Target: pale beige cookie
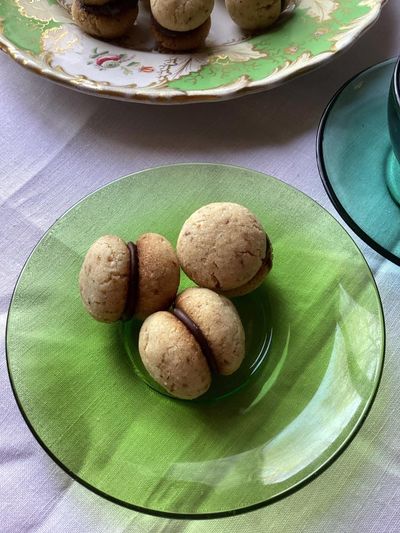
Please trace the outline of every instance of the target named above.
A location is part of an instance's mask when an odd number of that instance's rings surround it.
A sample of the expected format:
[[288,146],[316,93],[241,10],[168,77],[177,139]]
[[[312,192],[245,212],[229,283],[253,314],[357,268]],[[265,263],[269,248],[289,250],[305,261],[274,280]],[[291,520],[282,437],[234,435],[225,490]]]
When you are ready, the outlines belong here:
[[214,0],[150,0],[150,5],[153,16],[160,26],[167,29],[178,32],[185,32],[196,29],[200,26],[210,17],[214,4]]
[[91,247],[87,253],[83,263],[79,278],[81,295],[85,306],[91,315],[99,321],[112,322],[120,319],[127,320],[133,317],[144,318],[151,313],[169,308],[174,299],[179,285],[180,271],[178,260],[173,248],[167,239],[160,235],[151,233],[140,236],[135,246],[131,241],[127,244],[117,236],[104,236],[97,240]]
[[198,344],[190,332],[175,316],[168,312],[160,311],[150,316],[144,321],[139,334],[139,352],[145,367],[154,380],[174,396],[184,399],[193,399],[205,393],[211,385],[211,374],[205,358]]
[[179,52],[192,50],[202,47],[209,32],[211,25],[211,19],[209,18],[199,27],[189,31],[183,32],[176,32],[165,29],[156,22],[153,17],[151,29],[159,48],[176,52]]
[[259,270],[256,274],[250,281],[243,285],[235,289],[224,291],[219,291],[219,293],[225,296],[230,298],[244,295],[250,293],[261,285],[265,278],[272,268],[273,260],[273,255],[272,246],[267,235],[267,248],[266,255],[262,264]]
[[179,235],[177,245],[177,254],[182,268],[188,276],[199,286],[209,288],[222,293],[243,287],[253,279],[260,272],[267,254],[267,237],[261,224],[254,215],[246,208],[238,204],[225,202],[209,204],[200,208],[189,217],[184,224]]
[[139,333],[139,352],[145,367],[153,379],[173,395],[180,398],[193,399],[205,393],[209,388],[213,374],[230,375],[240,367],[245,355],[245,333],[239,316],[233,304],[224,297],[208,289],[191,288],[184,291],[176,298],[175,307],[171,312],[157,312],[146,319]]
[[106,235],[97,240],[90,248],[85,257],[79,276],[80,293],[84,304],[88,312],[97,320],[104,322],[112,322],[118,320],[123,314],[127,295],[130,270],[130,258],[128,249],[123,240],[116,236]]
[[176,297],[175,307],[185,312],[200,329],[206,339],[214,357],[219,374],[230,375],[240,367],[245,355],[245,333],[239,316],[233,304],[226,298],[208,289],[200,288],[188,288]]
[[137,2],[128,0],[117,0],[101,5],[86,5],[80,0],[73,0],[72,7],[72,17],[75,23],[79,25],[83,30],[90,35],[106,39],[113,39],[122,36],[130,30],[135,23],[138,13]]
[[280,15],[282,8],[281,0],[225,0],[225,4],[228,12],[231,17],[236,24],[243,29],[248,30],[257,30],[266,28],[274,23]]
[[178,260],[175,251],[169,241],[161,235],[153,233],[145,233],[136,242],[139,264],[138,295],[135,310],[136,317],[144,318],[153,312],[168,308],[174,299],[179,285],[180,275],[180,269]]

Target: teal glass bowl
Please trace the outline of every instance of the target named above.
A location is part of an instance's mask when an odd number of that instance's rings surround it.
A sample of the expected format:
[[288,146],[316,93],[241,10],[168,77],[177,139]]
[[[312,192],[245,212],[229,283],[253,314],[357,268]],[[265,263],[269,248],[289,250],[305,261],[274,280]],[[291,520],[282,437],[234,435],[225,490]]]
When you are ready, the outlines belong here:
[[396,90],[393,80],[398,74],[399,67],[396,58],[375,65],[359,73],[342,86],[329,103],[322,116],[317,136],[317,158],[320,175],[325,188],[334,206],[340,215],[356,234],[381,255],[400,266],[400,165],[392,147],[388,121],[388,98],[392,82],[389,105],[392,125],[394,144],[400,149],[399,122],[399,106],[392,103]]

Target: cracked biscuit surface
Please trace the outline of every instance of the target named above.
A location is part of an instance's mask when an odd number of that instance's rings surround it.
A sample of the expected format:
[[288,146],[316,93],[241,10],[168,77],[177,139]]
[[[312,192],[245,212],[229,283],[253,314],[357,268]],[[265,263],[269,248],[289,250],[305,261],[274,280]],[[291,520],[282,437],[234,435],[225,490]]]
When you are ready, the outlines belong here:
[[243,29],[248,30],[260,30],[266,28],[274,23],[278,18],[282,10],[282,4],[281,0],[225,0],[225,4],[228,12],[234,22]]
[[[230,375],[240,367],[245,355],[245,334],[241,320],[233,304],[226,298],[208,289],[200,288],[190,288],[183,291],[176,299],[174,312],[180,310],[181,318],[171,312],[161,311],[151,315],[144,322],[139,334],[139,351],[143,364],[153,379],[174,396],[184,399],[193,399],[205,393],[211,385],[212,377],[217,374]],[[198,335],[199,329],[205,340],[205,345]],[[183,319],[186,315],[192,325]],[[211,364],[209,358],[213,358],[216,364]]]
[[205,393],[211,385],[211,374],[205,358],[198,344],[193,336],[178,318],[166,311],[160,311],[151,315],[144,321],[139,334],[139,352],[145,367],[154,380],[174,396],[183,399],[193,399]]
[[124,241],[117,236],[107,235],[98,239],[89,249],[86,255],[79,274],[79,284],[82,300],[86,309],[96,320],[109,323],[117,320],[122,316],[127,296],[130,271],[130,258],[129,251]]
[[199,27],[210,17],[214,4],[214,0],[150,0],[151,11],[155,19],[162,27],[172,31],[183,32],[193,30]]
[[[236,203],[223,202],[207,204],[196,211],[185,221],[178,238],[177,247],[177,255],[183,270],[197,285],[223,293],[243,287],[254,279],[261,270],[262,274],[260,284],[268,270],[263,271],[269,241],[261,224],[255,216],[246,208]],[[250,291],[254,288],[250,283]]]
[[161,235],[153,233],[145,233],[136,242],[139,264],[138,296],[135,311],[135,315],[140,318],[144,318],[156,311],[169,308],[175,296],[178,289],[180,277],[180,269],[178,260],[175,251],[169,241]]
[[234,297],[241,296],[247,294],[251,292],[260,286],[272,268],[273,260],[273,252],[271,243],[267,235],[267,241],[266,254],[264,259],[260,268],[253,278],[246,283],[234,289],[227,290],[223,291],[219,291],[219,293],[229,298]]
[[[87,4],[86,8],[82,0],[73,0],[71,11],[72,17],[74,22],[90,35],[106,39],[112,39],[120,37],[127,33],[134,24],[138,15],[138,10],[137,3],[133,2],[131,3],[117,0],[113,2],[106,2],[102,4]],[[110,6],[110,13],[105,9]],[[96,12],[95,7],[101,8]],[[121,9],[115,9],[120,5]],[[104,7],[105,11],[101,12]]]
[[168,308],[174,299],[179,286],[180,274],[179,264],[175,251],[169,241],[161,235],[153,233],[146,233],[139,237],[136,242],[137,260],[132,263],[130,251],[127,244],[117,236],[107,235],[100,238],[89,248],[82,265],[79,277],[79,283],[82,300],[87,311],[97,320],[104,322],[112,322],[122,319],[127,320],[134,317],[143,319],[151,313]]
[[230,375],[240,367],[245,354],[245,335],[242,323],[234,305],[226,298],[208,289],[202,288],[188,288],[176,297],[175,307],[184,311],[200,329],[205,337],[213,354],[219,373],[223,375]]

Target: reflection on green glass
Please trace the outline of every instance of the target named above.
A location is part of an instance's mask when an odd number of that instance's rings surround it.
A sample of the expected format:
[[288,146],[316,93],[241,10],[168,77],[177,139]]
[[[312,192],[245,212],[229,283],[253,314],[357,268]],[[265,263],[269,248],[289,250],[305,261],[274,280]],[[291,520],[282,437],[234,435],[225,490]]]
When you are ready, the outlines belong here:
[[[38,437],[65,468],[96,490],[124,504],[147,510],[178,515],[228,513],[266,502],[292,489],[321,469],[344,446],[364,418],[376,390],[383,362],[384,332],[379,296],[363,257],[341,226],[326,212],[301,193],[271,177],[243,169],[213,165],[182,165],[151,170],[116,181],[80,202],[54,225],[33,253],[20,278],[10,309],[7,342],[10,373],[21,407]],[[199,402],[178,401],[153,390],[137,374],[126,351],[120,325],[98,324],[85,313],[81,304],[76,280],[86,249],[101,234],[114,233],[133,241],[142,231],[158,231],[175,243],[183,220],[197,208],[213,201],[232,201],[244,204],[258,215],[270,235],[274,249],[274,268],[261,288],[247,298],[236,300],[246,327],[248,358],[255,364],[260,353],[264,361],[244,388],[217,401]],[[134,340],[128,341],[131,357],[138,363]],[[117,205],[118,209],[110,212],[109,205]]]
[[353,229],[365,239],[365,235],[375,243],[381,253],[389,252],[390,258],[400,262],[400,212],[399,207],[390,194],[388,185],[394,195],[400,184],[400,166],[393,153],[389,135],[387,112],[389,90],[395,62],[391,59],[362,73],[349,83],[340,93],[331,106],[321,133],[322,137],[322,157],[326,172],[326,180],[337,199],[336,207],[356,225]]

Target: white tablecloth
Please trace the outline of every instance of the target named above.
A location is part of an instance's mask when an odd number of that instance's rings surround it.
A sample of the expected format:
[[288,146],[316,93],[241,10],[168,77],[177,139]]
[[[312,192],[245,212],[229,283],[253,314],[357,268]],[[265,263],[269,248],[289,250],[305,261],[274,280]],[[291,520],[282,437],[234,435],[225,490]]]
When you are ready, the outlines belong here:
[[268,507],[236,517],[206,521],[186,521],[157,518],[134,512],[106,501],[70,479],[45,453],[29,431],[16,405],[8,379],[4,350],[4,333],[8,306],[17,277],[28,255],[40,237],[63,212],[86,194],[118,177],[148,167],[177,162],[223,162],[248,167],[273,175],[299,188],[337,216],[320,182],[315,156],[315,137],[319,119],[330,97],[350,77],[365,67],[400,53],[400,1],[392,0],[384,9],[380,21],[350,49],[319,69],[269,92],[227,102],[176,107],[156,107],[112,101],[84,95],[56,85],[23,69],[0,52],[0,250],[0,273],[1,360],[0,367],[0,531],[5,532],[196,532],[242,531],[250,533],[279,532],[368,532],[387,533],[400,531],[400,348],[399,322],[400,269],[381,257],[355,237],[376,278],[383,303],[387,329],[387,349],[383,379],[373,408],[355,439],[335,463],[313,481],[294,494]]

